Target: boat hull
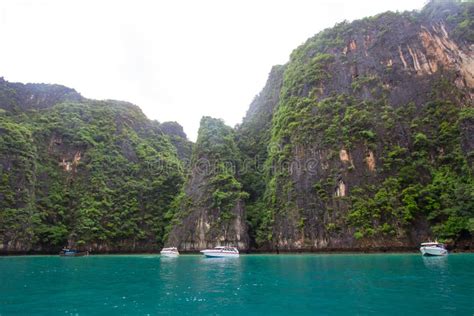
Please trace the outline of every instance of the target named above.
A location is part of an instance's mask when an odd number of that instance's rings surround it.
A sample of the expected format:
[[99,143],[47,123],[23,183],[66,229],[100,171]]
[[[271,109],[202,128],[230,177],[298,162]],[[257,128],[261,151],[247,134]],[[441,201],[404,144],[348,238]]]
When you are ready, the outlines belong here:
[[239,254],[237,253],[229,253],[219,252],[209,251],[211,252],[205,251],[201,251],[203,255],[209,258],[234,258],[239,257]]
[[70,253],[60,253],[59,255],[63,257],[75,257],[88,256],[89,254],[88,250],[87,252]]
[[180,255],[177,253],[162,252],[159,254],[163,257],[177,257]]
[[437,247],[421,247],[420,250],[421,254],[425,256],[444,256],[448,254],[447,250],[443,248]]

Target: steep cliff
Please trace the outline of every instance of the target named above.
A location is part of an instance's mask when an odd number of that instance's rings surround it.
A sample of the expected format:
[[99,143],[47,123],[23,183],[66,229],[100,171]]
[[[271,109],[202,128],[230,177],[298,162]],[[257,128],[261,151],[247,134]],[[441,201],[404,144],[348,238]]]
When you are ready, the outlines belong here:
[[248,195],[242,191],[242,186],[236,177],[236,170],[240,165],[239,153],[234,140],[234,131],[220,120],[208,117],[204,117],[201,121],[197,142],[194,147],[191,165],[192,169],[186,181],[183,192],[176,198],[174,211],[168,216],[173,216],[167,243],[171,246],[175,246],[187,251],[194,251],[214,246],[231,244],[245,250],[248,246],[247,226],[245,219],[244,200]]
[[257,247],[256,242],[258,229],[262,224],[265,207],[263,204],[263,197],[265,190],[267,180],[265,176],[265,163],[268,158],[268,153],[273,148],[269,148],[271,133],[272,118],[275,110],[278,104],[283,81],[283,74],[286,66],[274,66],[269,75],[267,83],[259,95],[257,95],[251,104],[243,121],[236,129],[236,141],[242,158],[242,162],[238,171],[243,186],[243,190],[249,194],[249,197],[246,204],[246,217],[249,224],[248,229],[250,246],[253,248]]
[[[289,62],[285,67],[280,91],[259,105],[262,112],[275,114],[262,118],[258,109],[250,110],[242,125],[260,119],[262,126],[270,126],[270,138],[258,128],[239,129],[243,152],[259,155],[262,148],[267,149],[265,168],[253,174],[252,178],[265,177],[265,190],[250,188],[250,192],[257,192],[258,220],[249,219],[257,247],[265,249],[305,249],[401,247],[413,247],[422,240],[437,237],[454,242],[461,239],[472,241],[474,229],[473,132],[473,83],[474,57],[472,43],[472,25],[474,8],[472,3],[432,2],[419,12],[387,13],[350,23],[341,23],[316,35],[294,51]],[[278,90],[280,83],[272,75],[262,95]],[[264,143],[256,145],[263,135]]]
[[134,251],[155,250],[165,244],[189,251],[230,243],[242,249],[269,250],[299,250],[413,248],[423,240],[440,238],[459,248],[474,248],[474,6],[473,2],[431,1],[420,11],[398,13],[388,12],[350,23],[344,22],[321,32],[293,51],[288,64],[273,67],[263,90],[253,101],[242,123],[233,130],[220,120],[207,117],[202,119],[197,142],[193,146],[177,122],[148,121],[138,107],[126,102],[88,100],[70,88],[54,85],[9,83],[0,77],[0,251],[55,251],[66,243],[99,251]]
[[85,99],[82,96],[74,90],[60,85],[32,84],[12,83],[5,81],[3,77],[0,77],[0,99],[1,109],[11,113],[22,113],[20,112],[36,109],[43,109],[51,107],[52,105],[66,101],[81,101]]
[[159,125],[160,130],[166,135],[167,135],[170,141],[176,149],[179,158],[185,166],[189,166],[190,161],[192,152],[192,142],[188,140],[183,128],[179,123],[175,122],[164,122]]
[[3,80],[0,84],[0,229],[0,252],[55,251],[68,244],[97,251],[133,251],[154,250],[161,244],[165,225],[164,214],[183,184],[183,170],[174,147],[156,122],[149,121],[137,107],[127,102],[86,100],[73,90],[59,86],[9,83]]

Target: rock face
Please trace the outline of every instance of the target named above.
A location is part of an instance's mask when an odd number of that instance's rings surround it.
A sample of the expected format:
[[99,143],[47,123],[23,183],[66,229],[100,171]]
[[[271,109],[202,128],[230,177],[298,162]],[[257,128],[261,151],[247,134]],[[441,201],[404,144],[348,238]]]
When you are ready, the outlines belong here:
[[6,81],[1,76],[0,81],[0,91],[1,89],[0,100],[1,108],[9,112],[16,113],[33,109],[43,109],[55,104],[66,101],[80,101],[84,99],[81,95],[74,90],[60,85],[32,84],[11,83]]
[[167,244],[186,251],[195,251],[219,245],[232,245],[242,249],[248,249],[247,225],[245,220],[244,200],[248,195],[242,191],[242,185],[236,178],[236,166],[240,165],[238,151],[234,141],[234,131],[229,127],[225,126],[221,120],[204,117],[201,121],[198,139],[193,151],[192,168],[185,185],[183,193],[177,198],[175,212]]
[[[473,32],[465,29],[472,24],[474,8],[473,3],[431,2],[421,12],[385,13],[351,23],[339,24],[316,35],[294,51],[288,64],[280,68],[282,72],[272,71],[267,85],[254,102],[237,134],[238,143],[244,155],[265,157],[265,167],[242,176],[245,187],[252,197],[247,203],[252,245],[259,249],[298,250],[414,247],[422,240],[438,237],[453,241],[466,238],[472,243],[474,228],[474,200],[471,193],[474,188],[472,163],[473,85]],[[265,190],[250,184],[261,183],[253,179],[264,179]]]
[[419,12],[385,13],[324,30],[293,51],[287,65],[273,67],[263,90],[253,101],[242,123],[233,130],[220,120],[203,117],[195,146],[188,141],[179,123],[149,121],[137,107],[127,102],[87,100],[73,90],[62,86],[10,83],[0,78],[0,252],[55,251],[67,243],[96,251],[156,251],[163,245],[176,246],[187,252],[220,245],[234,245],[242,249],[270,251],[386,249],[414,248],[423,240],[440,238],[461,249],[474,248],[474,84],[474,6],[473,2],[431,1]]
[[164,134],[168,136],[171,142],[177,150],[178,156],[184,165],[189,165],[191,157],[192,151],[192,142],[188,140],[183,128],[179,123],[175,122],[164,122],[159,124],[159,128],[163,131]]
[[270,143],[272,124],[272,118],[279,102],[283,81],[283,75],[285,70],[285,66],[274,66],[271,71],[265,86],[259,95],[257,95],[251,104],[241,125],[236,128],[236,140],[242,159],[242,163],[238,171],[243,186],[243,190],[249,194],[249,197],[246,204],[246,216],[249,223],[248,228],[250,247],[253,248],[259,247],[256,243],[257,233],[262,224],[264,204],[262,206],[262,201],[267,183],[266,168],[265,164],[268,158],[268,153],[273,152],[274,148],[270,147]]
[[164,214],[183,184],[183,169],[177,155],[177,150],[156,122],[149,121],[138,107],[126,102],[86,100],[71,89],[54,85],[25,85],[1,80],[0,85],[0,252],[8,253],[21,252],[55,252],[67,245],[99,251],[151,251],[162,245],[165,225]]

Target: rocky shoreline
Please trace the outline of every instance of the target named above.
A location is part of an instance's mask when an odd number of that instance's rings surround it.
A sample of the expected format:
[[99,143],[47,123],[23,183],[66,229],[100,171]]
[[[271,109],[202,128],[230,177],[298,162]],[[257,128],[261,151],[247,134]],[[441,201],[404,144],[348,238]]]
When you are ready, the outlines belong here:
[[58,253],[65,245],[94,253],[156,253],[163,247],[177,247],[184,253],[225,244],[258,253],[417,251],[421,242],[438,239],[447,242],[448,248],[463,250],[474,249],[474,111],[474,52],[471,48],[474,33],[469,31],[474,11],[474,3],[451,1],[429,1],[419,12],[387,12],[352,22],[343,22],[320,32],[295,49],[286,64],[274,66],[263,89],[253,100],[241,124],[231,128],[221,119],[204,116],[201,120],[196,143],[188,140],[182,126],[175,122],[160,122],[148,119],[138,106],[124,101],[86,99],[73,89],[58,85],[13,83],[0,78],[0,254]]
[[[418,247],[376,247],[372,248],[337,248],[315,249],[283,250],[241,250],[239,253],[249,255],[254,255],[275,254],[273,255],[284,254],[372,254],[395,253],[418,253],[419,251]],[[152,254],[159,254],[160,249],[155,250],[141,250],[119,251],[99,251],[91,252],[91,255],[129,255]],[[18,251],[0,252],[0,256],[4,257],[9,256],[19,256],[42,255],[56,255],[59,251],[56,252],[52,251]],[[449,253],[474,253],[474,248],[468,245],[464,245],[459,247],[448,247]],[[180,251],[180,254],[190,255],[197,254],[201,254],[197,251]]]

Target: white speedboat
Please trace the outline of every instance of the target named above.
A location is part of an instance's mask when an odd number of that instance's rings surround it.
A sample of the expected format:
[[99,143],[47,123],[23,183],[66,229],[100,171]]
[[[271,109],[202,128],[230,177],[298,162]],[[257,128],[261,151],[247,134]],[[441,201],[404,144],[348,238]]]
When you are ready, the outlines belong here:
[[237,248],[233,247],[222,246],[218,246],[212,249],[201,250],[200,252],[207,257],[223,258],[224,257],[239,257],[239,252]]
[[175,247],[171,247],[167,248],[163,248],[160,253],[162,256],[167,257],[175,257],[179,256],[179,253],[177,248]]
[[428,242],[424,243],[421,243],[420,252],[421,250],[422,255],[429,256],[443,256],[448,254],[444,244],[436,242]]

